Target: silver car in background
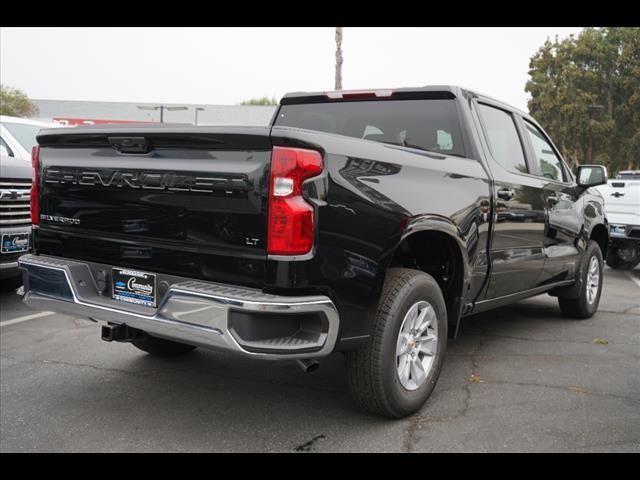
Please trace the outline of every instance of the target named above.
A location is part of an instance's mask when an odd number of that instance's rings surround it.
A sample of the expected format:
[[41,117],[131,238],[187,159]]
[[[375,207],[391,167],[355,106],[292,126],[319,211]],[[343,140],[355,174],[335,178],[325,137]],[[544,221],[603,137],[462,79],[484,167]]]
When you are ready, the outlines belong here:
[[28,252],[30,244],[31,221],[30,212],[30,193],[32,177],[31,162],[22,159],[3,155],[0,159],[0,280],[2,290],[17,287],[20,282],[20,273],[17,262],[21,255]]
[[0,150],[1,154],[27,161],[31,160],[31,149],[37,143],[36,136],[39,131],[44,128],[51,128],[62,127],[58,124],[39,121],[24,118],[0,115]]
[[21,282],[21,274],[18,268],[17,259],[30,250],[31,219],[30,214],[30,193],[32,177],[31,156],[31,148],[37,144],[36,136],[41,129],[57,127],[61,125],[8,116],[0,116],[0,289],[5,290],[17,287]]

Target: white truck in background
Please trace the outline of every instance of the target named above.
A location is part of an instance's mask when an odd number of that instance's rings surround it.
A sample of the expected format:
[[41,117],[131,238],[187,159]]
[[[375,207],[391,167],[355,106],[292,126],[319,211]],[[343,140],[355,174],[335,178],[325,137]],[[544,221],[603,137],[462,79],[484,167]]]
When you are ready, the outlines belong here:
[[604,208],[609,222],[610,236],[610,245],[607,256],[606,262],[611,268],[628,270],[636,267],[640,262],[640,170],[619,171],[615,179],[610,179],[607,184],[596,187],[604,197]]

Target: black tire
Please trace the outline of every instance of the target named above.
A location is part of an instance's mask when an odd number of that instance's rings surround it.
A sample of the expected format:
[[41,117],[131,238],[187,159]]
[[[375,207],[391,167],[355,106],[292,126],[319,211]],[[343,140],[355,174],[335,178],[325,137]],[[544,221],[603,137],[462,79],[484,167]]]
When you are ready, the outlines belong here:
[[[599,302],[602,292],[604,268],[603,265],[602,253],[596,241],[590,240],[584,253],[577,274],[576,293],[570,298],[559,296],[558,299],[560,308],[563,314],[570,317],[580,319],[586,319],[592,317],[598,309]],[[589,266],[593,258],[596,258],[599,271],[599,280],[596,294],[590,303],[587,292],[587,281]]]
[[22,275],[17,275],[17,276],[4,279],[0,281],[0,291],[7,292],[18,289],[22,284]]
[[635,256],[630,260],[625,260],[620,257],[619,253],[619,249],[615,247],[611,247],[608,252],[606,262],[608,266],[614,269],[625,270],[630,270],[636,267],[640,262],[640,249],[636,245],[635,250]]
[[[356,404],[364,410],[391,418],[401,418],[411,414],[420,409],[433,391],[441,370],[447,341],[447,313],[442,293],[436,281],[429,275],[420,271],[401,268],[388,269],[378,307],[371,336],[365,347],[345,354],[349,388]],[[403,320],[408,310],[420,300],[430,303],[437,316],[437,344],[432,365],[424,382],[416,390],[408,390],[401,384],[397,370],[396,344]]]
[[187,353],[195,349],[195,346],[184,344],[152,336],[146,333],[144,333],[135,337],[131,342],[135,347],[152,355],[168,357]]

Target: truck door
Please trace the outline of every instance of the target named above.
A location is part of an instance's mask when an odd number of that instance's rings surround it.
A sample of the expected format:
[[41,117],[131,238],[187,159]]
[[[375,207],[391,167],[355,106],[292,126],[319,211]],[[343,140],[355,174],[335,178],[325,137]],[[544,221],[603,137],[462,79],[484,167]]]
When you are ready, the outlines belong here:
[[[566,170],[558,153],[544,132],[530,121],[522,119],[526,139],[529,143],[529,154],[534,174],[543,179],[544,183],[543,195],[546,212],[546,220],[544,245],[545,261],[544,270],[540,279],[540,283],[550,283],[573,278],[579,257],[579,251],[577,247],[577,241],[584,223],[584,216],[589,216],[588,207],[583,213],[577,210],[582,209],[573,180]],[[591,212],[591,216],[596,217],[598,212]]]
[[478,103],[478,109],[490,152],[488,156],[491,171],[494,178],[494,225],[490,248],[491,262],[491,274],[485,299],[492,299],[531,289],[537,286],[544,264],[545,209],[543,196],[544,180],[533,175],[525,154],[524,133],[511,112],[490,104]]

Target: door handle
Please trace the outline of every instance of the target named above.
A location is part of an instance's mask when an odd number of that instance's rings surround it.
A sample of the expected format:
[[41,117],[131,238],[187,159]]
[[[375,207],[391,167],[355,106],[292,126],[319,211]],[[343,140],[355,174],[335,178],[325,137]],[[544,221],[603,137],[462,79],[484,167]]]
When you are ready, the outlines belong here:
[[511,189],[506,188],[502,188],[504,189],[500,189],[497,193],[497,196],[502,199],[508,201],[512,199],[515,195],[515,191]]
[[560,200],[558,196],[555,193],[548,196],[547,199],[549,203],[549,204],[553,205],[557,204]]

